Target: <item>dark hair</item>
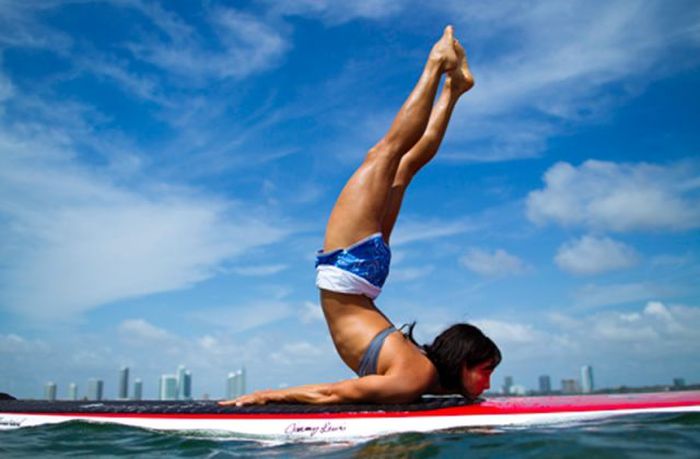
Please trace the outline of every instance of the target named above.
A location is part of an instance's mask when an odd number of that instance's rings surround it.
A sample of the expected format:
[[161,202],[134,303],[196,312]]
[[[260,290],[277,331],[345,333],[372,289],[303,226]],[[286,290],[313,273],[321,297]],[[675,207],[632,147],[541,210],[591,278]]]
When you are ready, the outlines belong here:
[[436,337],[431,345],[418,345],[413,337],[413,332],[416,322],[409,324],[405,336],[415,344],[424,350],[427,356],[437,369],[441,386],[448,390],[458,390],[462,388],[461,375],[462,366],[472,367],[491,360],[494,369],[501,362],[502,356],[498,346],[478,328],[472,325],[465,323],[454,324]]

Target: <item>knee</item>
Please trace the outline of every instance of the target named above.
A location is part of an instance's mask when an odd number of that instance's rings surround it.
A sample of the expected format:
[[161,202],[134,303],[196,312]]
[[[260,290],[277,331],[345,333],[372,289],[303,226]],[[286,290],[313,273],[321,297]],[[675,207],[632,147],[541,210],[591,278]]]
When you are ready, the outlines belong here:
[[411,182],[417,171],[417,168],[412,163],[405,161],[405,157],[399,165],[398,169],[397,169],[394,181],[394,185],[402,186],[407,187]]
[[367,159],[377,160],[375,159],[397,160],[401,158],[402,154],[398,144],[387,137],[383,138],[375,145],[370,149],[367,155]]

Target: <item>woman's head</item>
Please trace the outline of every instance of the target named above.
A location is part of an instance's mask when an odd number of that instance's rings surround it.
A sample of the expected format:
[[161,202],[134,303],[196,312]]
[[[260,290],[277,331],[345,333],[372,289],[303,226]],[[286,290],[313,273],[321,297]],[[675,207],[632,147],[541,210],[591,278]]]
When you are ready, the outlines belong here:
[[480,395],[490,384],[489,380],[491,371],[500,363],[502,356],[496,344],[476,327],[465,323],[460,323],[452,326],[437,336],[432,344],[423,346],[429,358],[437,369],[441,386],[446,390],[460,393],[473,397]]

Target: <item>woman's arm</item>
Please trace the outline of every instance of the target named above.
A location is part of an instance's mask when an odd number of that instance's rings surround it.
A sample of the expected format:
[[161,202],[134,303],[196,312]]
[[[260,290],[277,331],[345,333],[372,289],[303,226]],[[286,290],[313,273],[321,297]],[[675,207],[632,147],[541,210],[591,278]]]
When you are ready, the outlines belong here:
[[252,404],[283,403],[332,404],[367,402],[396,403],[405,403],[415,400],[425,392],[427,385],[418,384],[410,378],[381,375],[371,375],[356,379],[342,381],[337,383],[319,384],[294,387],[288,389],[259,391],[239,397],[233,400],[219,402],[220,405],[227,406],[233,405],[240,406]]

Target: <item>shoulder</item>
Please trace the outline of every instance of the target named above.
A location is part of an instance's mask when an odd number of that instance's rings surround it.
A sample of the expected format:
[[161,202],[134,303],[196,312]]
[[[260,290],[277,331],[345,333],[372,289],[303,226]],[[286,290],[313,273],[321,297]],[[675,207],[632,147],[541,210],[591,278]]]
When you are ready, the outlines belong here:
[[391,377],[406,391],[419,396],[428,392],[437,379],[437,370],[430,360],[425,356],[421,350],[407,340],[399,333],[394,333],[389,337],[393,339],[386,347],[386,355],[381,356],[379,373]]

